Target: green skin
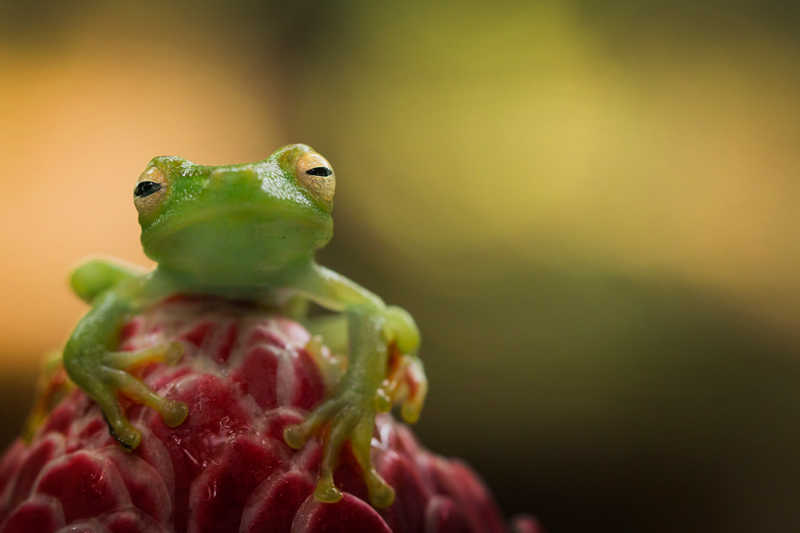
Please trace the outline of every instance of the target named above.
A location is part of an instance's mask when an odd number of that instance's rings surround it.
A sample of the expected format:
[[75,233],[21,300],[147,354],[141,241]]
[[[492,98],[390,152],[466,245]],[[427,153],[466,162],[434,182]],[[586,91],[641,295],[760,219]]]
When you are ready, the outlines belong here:
[[[153,272],[144,272],[122,263],[92,258],[72,272],[70,283],[77,295],[93,306],[78,324],[64,348],[63,361],[70,378],[100,406],[114,437],[127,449],[137,448],[142,434],[126,419],[117,394],[157,410],[167,426],[179,426],[188,415],[186,404],[160,396],[128,371],[149,361],[175,362],[183,353],[177,342],[137,352],[116,352],[120,328],[130,316],[174,294],[206,294],[253,301],[294,312],[309,329],[348,355],[348,369],[328,398],[300,424],[287,428],[284,437],[289,446],[300,448],[316,433],[324,439],[324,453],[315,495],[319,501],[334,502],[343,497],[332,479],[342,446],[348,440],[361,467],[373,506],[384,507],[393,503],[394,491],[375,471],[369,455],[376,412],[390,408],[393,402],[401,403],[403,418],[412,423],[419,417],[422,398],[392,397],[386,386],[389,350],[405,355],[422,372],[415,354],[419,345],[419,332],[411,316],[399,307],[386,306],[379,297],[342,276],[315,263],[313,253],[331,240],[333,224],[331,214],[335,178],[329,164],[308,146],[299,144],[283,147],[261,162],[227,166],[201,166],[177,157],[156,157],[146,166],[134,192],[145,253],[159,265]],[[310,301],[339,314],[332,318],[306,318],[303,311]]]

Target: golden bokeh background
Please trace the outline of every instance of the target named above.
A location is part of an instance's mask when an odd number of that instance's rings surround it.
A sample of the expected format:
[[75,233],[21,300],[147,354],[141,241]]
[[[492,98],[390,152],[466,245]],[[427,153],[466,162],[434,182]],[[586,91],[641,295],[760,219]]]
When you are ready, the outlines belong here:
[[336,236],[319,260],[411,311],[420,323],[432,393],[417,432],[432,449],[469,460],[493,488],[505,513],[534,512],[550,531],[792,531],[800,525],[800,431],[796,430],[800,400],[800,277],[797,272],[800,255],[800,46],[798,9],[779,2],[617,2],[606,7],[576,0],[527,3],[279,3],[250,1],[153,3],[52,2],[0,3],[0,159],[2,163],[0,346],[4,407],[3,444],[11,441],[24,418],[41,355],[61,344],[85,309],[64,284],[69,268],[88,254],[103,253],[145,265],[130,190],[151,156],[174,153],[200,163],[221,164],[261,159],[290,141],[310,143],[330,160],[337,172]]

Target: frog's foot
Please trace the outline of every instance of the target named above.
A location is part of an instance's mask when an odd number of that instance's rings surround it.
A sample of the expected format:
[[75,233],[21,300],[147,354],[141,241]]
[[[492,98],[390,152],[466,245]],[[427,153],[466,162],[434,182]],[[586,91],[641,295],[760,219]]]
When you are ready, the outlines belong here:
[[372,464],[370,453],[375,414],[372,398],[367,399],[361,394],[345,390],[337,396],[320,405],[303,423],[286,428],[283,439],[294,449],[301,449],[310,437],[318,433],[323,435],[323,455],[318,482],[314,494],[318,501],[333,503],[342,499],[342,492],[334,485],[333,474],[338,462],[341,449],[345,442],[349,440],[353,454],[362,469],[362,475],[368,490],[370,502],[377,508],[389,507],[394,499],[394,490],[379,475]]
[[107,422],[111,433],[120,444],[130,450],[136,449],[141,440],[141,434],[126,418],[117,398],[117,392],[138,403],[143,404],[157,411],[166,425],[170,427],[175,427],[181,424],[188,414],[188,407],[184,403],[160,396],[153,391],[149,387],[126,371],[108,366],[99,366],[99,373],[102,383],[101,388],[93,390],[92,397],[100,407]]
[[183,346],[177,342],[172,342],[141,350],[128,352],[109,352],[104,359],[103,371],[105,380],[114,390],[118,391],[135,402],[143,404],[157,411],[168,426],[175,427],[181,424],[188,414],[187,406],[182,402],[172,400],[159,396],[140,380],[131,375],[130,371],[147,364],[155,362],[163,362],[167,364],[176,364],[183,355]]
[[131,352],[110,352],[103,358],[103,363],[92,372],[96,379],[90,379],[83,387],[100,407],[107,422],[112,435],[127,449],[135,449],[141,441],[141,434],[126,418],[117,398],[118,393],[136,402],[147,406],[157,411],[166,425],[173,427],[180,425],[189,413],[185,403],[160,396],[128,371],[149,363],[159,361],[170,363],[178,362],[183,352],[179,343],[171,343],[144,350]]
[[177,427],[183,422],[188,414],[188,408],[185,403],[160,396],[141,381],[126,371],[108,366],[102,366],[101,369],[104,380],[114,392],[118,392],[137,403],[145,405],[157,411],[166,425],[170,427]]

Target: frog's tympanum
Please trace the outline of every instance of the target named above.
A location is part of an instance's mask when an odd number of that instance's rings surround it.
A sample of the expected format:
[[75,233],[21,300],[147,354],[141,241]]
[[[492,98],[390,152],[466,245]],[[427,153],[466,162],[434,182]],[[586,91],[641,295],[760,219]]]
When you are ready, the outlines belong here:
[[[347,356],[347,370],[330,392],[328,399],[307,415],[303,423],[285,429],[285,443],[298,450],[315,434],[324,441],[324,451],[315,496],[320,501],[333,502],[342,497],[332,478],[343,445],[349,441],[353,455],[361,467],[371,502],[378,507],[390,506],[395,492],[374,470],[369,453],[376,413],[400,404],[403,418],[411,423],[419,417],[423,395],[403,393],[390,378],[390,358],[423,373],[416,355],[420,338],[413,318],[401,308],[386,305],[379,297],[314,261],[314,252],[331,239],[335,174],[326,159],[305,144],[284,146],[262,162],[225,166],[201,166],[177,157],[155,157],[136,181],[133,193],[141,227],[141,240],[145,253],[158,264],[151,273],[105,259],[91,259],[73,271],[70,284],[79,297],[92,305],[87,314],[81,319],[64,348],[63,361],[70,378],[99,405],[116,440],[128,450],[138,447],[142,434],[127,420],[118,395],[156,410],[168,427],[180,426],[189,413],[185,404],[159,395],[130,372],[149,361],[174,362],[182,356],[181,344],[174,343],[138,352],[118,351],[117,343],[121,327],[130,316],[174,294],[204,294],[273,306],[301,321],[331,349]],[[310,317],[306,311],[310,302],[334,313]]]

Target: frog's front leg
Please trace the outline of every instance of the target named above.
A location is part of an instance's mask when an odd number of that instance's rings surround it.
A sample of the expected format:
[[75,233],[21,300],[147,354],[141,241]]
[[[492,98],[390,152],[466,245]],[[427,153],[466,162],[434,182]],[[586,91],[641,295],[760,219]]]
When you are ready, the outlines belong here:
[[127,282],[144,275],[144,271],[138,266],[127,264],[117,260],[102,258],[97,257],[85,260],[70,272],[69,284],[75,294],[85,302],[90,303],[99,295],[117,285]]
[[158,411],[166,425],[176,426],[183,422],[187,414],[187,408],[185,404],[159,396],[143,383],[128,372],[135,366],[155,360],[176,361],[181,353],[179,344],[170,344],[136,352],[115,352],[119,331],[127,318],[153,296],[153,285],[149,277],[140,278],[132,277],[94,297],[93,307],[79,322],[66,345],[63,354],[64,366],[70,378],[96,402],[101,409],[113,436],[126,448],[133,449],[140,443],[141,434],[127,419],[119,402],[118,393]]
[[348,317],[351,352],[348,372],[344,376],[332,398],[323,403],[301,424],[286,429],[285,438],[289,445],[300,449],[309,437],[326,424],[330,422],[330,429],[326,439],[319,480],[315,493],[318,500],[329,502],[338,501],[343,495],[334,485],[333,474],[343,445],[349,438],[353,453],[363,470],[371,501],[378,507],[390,505],[394,496],[393,491],[383,480],[372,467],[370,457],[370,443],[376,410],[375,394],[384,376],[387,358],[386,342],[382,339],[383,319],[369,310],[355,306],[345,311]]
[[[386,375],[377,392],[379,412],[389,411],[394,405],[400,405],[403,420],[409,423],[415,423],[419,418],[427,392],[427,380],[422,362],[419,357],[410,353],[403,353],[395,342],[388,346],[389,350]],[[334,355],[345,356],[349,353],[348,326],[347,314],[317,316],[303,320],[303,324],[313,337],[306,346],[321,369],[327,387],[332,390],[339,382],[345,369],[338,357],[323,357],[319,345],[324,344]],[[408,314],[400,308],[390,307],[383,312],[390,317],[387,325],[393,324],[392,331],[408,331],[412,333],[410,341],[412,346],[416,343],[416,327]]]
[[[342,446],[349,440],[353,454],[361,468],[371,503],[377,507],[388,507],[394,500],[394,490],[379,476],[372,463],[370,453],[376,413],[387,409],[386,396],[381,394],[387,376],[390,347],[412,355],[419,345],[419,335],[412,318],[400,308],[386,306],[374,295],[332,272],[316,267],[321,275],[306,282],[304,292],[313,300],[326,307],[342,311],[347,320],[348,354],[348,368],[330,399],[319,406],[301,424],[287,428],[284,434],[285,441],[294,448],[301,448],[310,437],[326,428],[322,463],[315,496],[319,501],[336,502],[343,496],[334,484],[333,475]],[[421,405],[420,401],[416,406],[407,407],[404,403],[404,418],[417,419]]]

